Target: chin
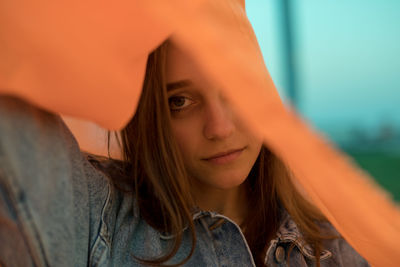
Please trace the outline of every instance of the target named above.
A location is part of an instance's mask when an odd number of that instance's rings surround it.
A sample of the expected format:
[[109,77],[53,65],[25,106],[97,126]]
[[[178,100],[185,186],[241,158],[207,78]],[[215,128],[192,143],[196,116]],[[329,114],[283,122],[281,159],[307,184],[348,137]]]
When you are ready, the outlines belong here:
[[207,180],[207,181],[202,180],[207,183],[210,186],[217,189],[225,190],[235,188],[241,185],[247,178],[247,174],[239,175],[236,173],[232,175],[226,174],[222,176],[215,176],[210,179],[210,175]]

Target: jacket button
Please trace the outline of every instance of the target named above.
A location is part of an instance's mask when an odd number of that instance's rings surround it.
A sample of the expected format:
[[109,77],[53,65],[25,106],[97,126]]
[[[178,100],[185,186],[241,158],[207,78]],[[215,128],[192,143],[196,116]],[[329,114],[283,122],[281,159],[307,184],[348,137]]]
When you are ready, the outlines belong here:
[[275,260],[279,263],[283,263],[285,260],[285,250],[282,246],[278,246],[275,251]]

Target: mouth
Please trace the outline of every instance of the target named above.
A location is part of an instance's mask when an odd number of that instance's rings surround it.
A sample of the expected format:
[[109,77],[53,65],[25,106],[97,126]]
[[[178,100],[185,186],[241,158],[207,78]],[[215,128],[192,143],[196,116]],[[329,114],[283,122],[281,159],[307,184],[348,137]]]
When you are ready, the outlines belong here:
[[202,159],[204,160],[211,163],[218,164],[225,164],[233,161],[238,158],[246,147],[243,147],[243,148],[228,150],[229,151],[220,152],[215,154],[210,157]]

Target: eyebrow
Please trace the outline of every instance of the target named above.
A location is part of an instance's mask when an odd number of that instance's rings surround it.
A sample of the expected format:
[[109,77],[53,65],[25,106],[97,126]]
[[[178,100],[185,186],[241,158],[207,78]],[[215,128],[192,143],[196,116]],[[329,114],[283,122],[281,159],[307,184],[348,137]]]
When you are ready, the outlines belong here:
[[170,91],[185,87],[187,87],[193,85],[193,82],[187,79],[183,80],[182,80],[170,83],[167,83],[166,88],[167,86],[167,91]]

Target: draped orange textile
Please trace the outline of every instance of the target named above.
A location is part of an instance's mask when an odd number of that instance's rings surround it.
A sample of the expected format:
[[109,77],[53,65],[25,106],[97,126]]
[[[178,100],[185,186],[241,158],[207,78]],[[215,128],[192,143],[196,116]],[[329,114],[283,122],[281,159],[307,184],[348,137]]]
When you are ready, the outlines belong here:
[[[111,2],[89,0],[85,1],[72,0],[64,1],[37,0],[33,2],[26,0],[0,0],[0,94],[10,94],[19,96],[49,111],[91,121],[111,130],[120,129],[127,123],[134,113],[140,92],[148,53],[169,36],[173,42],[188,53],[210,79],[220,86],[238,113],[253,131],[263,137],[266,144],[288,164],[294,172],[297,180],[312,200],[353,247],[374,266],[400,266],[400,246],[396,243],[400,238],[400,213],[397,207],[377,185],[364,173],[355,167],[347,157],[342,154],[315,132],[295,114],[284,107],[266,68],[254,34],[243,7],[244,2],[223,0],[122,0]],[[75,132],[82,147],[90,147],[81,132]]]

